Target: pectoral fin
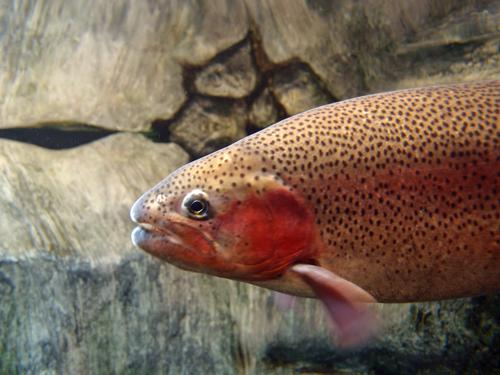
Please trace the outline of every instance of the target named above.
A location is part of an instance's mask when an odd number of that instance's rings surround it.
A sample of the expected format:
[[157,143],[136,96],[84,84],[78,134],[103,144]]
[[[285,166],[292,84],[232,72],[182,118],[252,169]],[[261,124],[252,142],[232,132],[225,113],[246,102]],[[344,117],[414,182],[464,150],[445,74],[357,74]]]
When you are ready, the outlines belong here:
[[318,266],[306,264],[297,264],[290,269],[296,273],[309,285],[316,295],[323,303],[338,333],[338,345],[344,347],[350,347],[362,345],[375,334],[377,327],[377,319],[375,313],[369,304],[377,301],[370,294],[351,282],[325,269]]

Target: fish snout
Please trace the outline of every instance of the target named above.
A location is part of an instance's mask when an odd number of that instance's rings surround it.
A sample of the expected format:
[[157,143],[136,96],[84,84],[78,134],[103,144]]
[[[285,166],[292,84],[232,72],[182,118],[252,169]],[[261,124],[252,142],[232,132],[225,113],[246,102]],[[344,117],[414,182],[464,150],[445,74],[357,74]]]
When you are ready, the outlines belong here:
[[130,210],[130,218],[134,223],[139,224],[143,221],[144,216],[144,207],[143,209],[144,201],[144,195],[137,199],[136,201],[133,205]]
[[153,250],[158,246],[154,243],[161,239],[169,243],[181,246],[185,244],[181,234],[176,234],[176,227],[175,218],[171,217],[176,215],[164,215],[161,211],[161,205],[165,199],[165,195],[161,193],[152,196],[150,193],[144,193],[132,206],[130,210],[130,219],[138,226],[131,232],[131,239],[134,245],[147,251]]
[[144,200],[145,194],[135,201],[130,210],[130,219],[138,226],[133,229],[131,236],[131,240],[134,246],[142,248],[148,234],[149,230],[153,229],[152,225],[145,222],[147,216],[144,207]]

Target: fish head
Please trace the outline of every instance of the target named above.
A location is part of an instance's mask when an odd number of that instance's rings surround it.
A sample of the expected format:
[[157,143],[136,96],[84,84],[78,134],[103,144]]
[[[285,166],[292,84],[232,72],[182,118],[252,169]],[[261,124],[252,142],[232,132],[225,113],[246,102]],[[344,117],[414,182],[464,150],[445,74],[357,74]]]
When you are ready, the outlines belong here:
[[292,189],[277,175],[272,172],[272,166],[253,152],[245,152],[241,149],[235,151],[230,148],[193,162],[177,170],[137,200],[131,210],[131,219],[139,225],[131,234],[134,244],[153,255],[184,269],[249,282],[259,282],[278,278],[296,263],[313,263],[315,231],[313,214],[300,194]]

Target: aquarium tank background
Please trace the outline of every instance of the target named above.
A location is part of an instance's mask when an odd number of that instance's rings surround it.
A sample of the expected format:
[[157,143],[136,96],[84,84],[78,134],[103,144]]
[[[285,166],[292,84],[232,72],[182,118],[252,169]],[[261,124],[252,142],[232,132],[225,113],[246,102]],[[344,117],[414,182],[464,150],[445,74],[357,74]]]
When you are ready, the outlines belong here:
[[500,374],[500,298],[491,296],[423,303],[378,305],[384,328],[377,338],[364,347],[348,351],[337,348],[330,338],[327,320],[318,300],[299,300],[289,312],[278,309],[270,291],[250,285],[182,271],[133,247],[129,211],[136,198],[173,170],[289,116],[317,106],[365,94],[419,86],[500,78],[500,2],[491,0],[372,0],[368,1],[242,0],[152,1],[112,0],[99,2],[54,0],[46,1],[0,1],[0,374],[393,374]]

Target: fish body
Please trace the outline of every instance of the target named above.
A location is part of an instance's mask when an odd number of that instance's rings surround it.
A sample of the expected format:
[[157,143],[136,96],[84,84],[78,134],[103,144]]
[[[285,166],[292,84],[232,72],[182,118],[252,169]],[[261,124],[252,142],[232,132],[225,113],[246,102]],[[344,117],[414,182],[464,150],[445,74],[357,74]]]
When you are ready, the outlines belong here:
[[[289,118],[179,169],[142,196],[131,209],[131,218],[140,225],[133,233],[133,241],[143,249],[182,268],[248,282],[298,296],[319,296],[317,286],[324,270],[345,282],[338,290],[347,292],[346,299],[367,302],[371,297],[380,302],[402,302],[444,299],[500,292],[500,122],[499,118],[500,80],[405,90],[361,97],[323,106]],[[299,270],[296,265],[310,265]]]

